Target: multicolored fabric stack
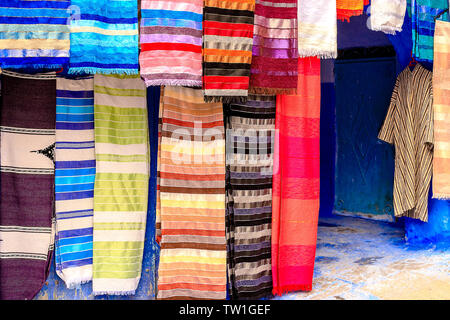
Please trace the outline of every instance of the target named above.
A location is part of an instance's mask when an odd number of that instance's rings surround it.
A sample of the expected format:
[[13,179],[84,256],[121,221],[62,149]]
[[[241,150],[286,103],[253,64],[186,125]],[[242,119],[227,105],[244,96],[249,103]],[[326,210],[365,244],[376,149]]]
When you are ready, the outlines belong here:
[[433,198],[446,199],[450,200],[450,105],[450,26],[450,22],[441,21],[437,20],[434,38],[434,52],[433,75],[433,101],[434,123],[434,147],[433,170]]
[[65,281],[67,288],[73,288],[92,280],[93,238],[93,223],[95,167],[94,134],[94,91],[93,76],[75,79],[57,77],[56,84],[56,137],[55,160],[55,201],[56,223],[55,253],[56,271],[59,277]]
[[56,90],[55,75],[28,75],[2,71],[2,97],[0,131],[1,143],[0,156],[1,160],[0,167],[1,194],[0,201],[0,300],[30,300],[38,293],[47,278],[53,249],[54,234],[52,228],[54,189],[54,165]]
[[[434,17],[438,16],[439,13],[445,9],[449,8],[449,4],[448,0],[411,0],[412,37],[413,45],[413,56],[420,61],[433,62],[433,39],[435,28],[435,22]],[[446,13],[442,16],[442,20],[448,21],[450,14]]]
[[139,76],[113,75],[94,75],[95,152],[96,164],[96,173],[94,190],[93,273],[93,295],[107,294],[120,295],[130,295],[134,294],[139,282],[141,274],[148,202],[149,170],[148,122],[146,102],[146,88]]
[[160,159],[160,213],[162,237],[158,275],[158,299],[226,299],[226,249],[225,226],[225,141],[222,103],[205,103],[202,90],[182,87],[164,87],[163,105]]
[[234,104],[227,106],[227,144],[226,158],[227,172],[227,214],[226,225],[228,246],[227,251],[227,267],[229,279],[229,294],[231,299],[257,299],[271,295],[272,291],[271,248],[272,196],[272,181],[273,149],[275,137],[275,116],[276,96],[250,95],[246,104]]
[[38,1],[20,0],[2,0],[0,3],[0,67],[13,69],[24,68],[46,68],[51,69],[60,68],[69,62],[70,36],[70,30],[68,25],[70,0],[42,0]]
[[203,0],[168,0],[164,1],[142,0],[141,5],[140,41],[141,49],[139,60],[141,69],[140,73],[147,86],[170,85],[193,86],[202,87],[202,31],[203,9]]
[[346,21],[349,22],[351,17],[354,16],[358,16],[363,14],[364,6],[369,4],[371,0],[336,0],[337,15],[337,19],[342,21]]
[[276,114],[276,127],[278,131],[275,142],[273,178],[272,219],[272,262],[273,294],[281,295],[288,292],[301,290],[309,292],[312,288],[312,282],[316,248],[320,187],[320,58],[304,58],[299,60],[299,74],[297,95],[283,95],[277,96]]
[[138,8],[136,0],[71,0],[72,7],[76,9],[70,23],[70,67],[68,73],[73,74],[84,73],[93,74],[97,73],[110,74],[138,74],[138,57],[139,53],[138,40]]
[[203,89],[206,102],[223,102],[244,101],[247,99],[249,84],[250,68],[252,57],[253,32],[255,0],[231,0],[225,1],[209,0],[205,0],[203,28],[204,26],[203,39]]
[[297,0],[256,0],[255,11],[253,41],[249,92],[259,94],[294,94],[297,87],[297,60],[298,56],[297,31]]

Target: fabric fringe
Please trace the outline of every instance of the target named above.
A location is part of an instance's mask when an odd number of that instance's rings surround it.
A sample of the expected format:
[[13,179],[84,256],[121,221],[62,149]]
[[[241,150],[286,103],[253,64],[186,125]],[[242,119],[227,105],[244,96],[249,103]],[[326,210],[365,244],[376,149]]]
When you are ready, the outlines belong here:
[[299,51],[299,58],[313,57],[317,57],[321,59],[336,59],[337,57],[337,52],[335,51],[325,51],[318,49],[307,49]]
[[433,192],[432,198],[434,199],[443,200],[450,200],[450,196],[449,194],[437,193]]
[[312,285],[290,285],[288,286],[284,286],[277,288],[273,288],[272,292],[274,296],[275,295],[281,296],[290,292],[301,291],[311,291],[312,289]]
[[3,63],[2,66],[3,69],[24,69],[28,68],[37,69],[57,69],[62,68],[65,66],[62,64],[24,64],[19,68],[17,68],[17,65],[10,65]]
[[92,281],[92,276],[84,278],[83,278],[70,283],[66,283],[66,285],[67,289],[76,289],[80,286],[84,284],[88,283]]
[[207,103],[212,103],[219,102],[228,104],[231,103],[246,103],[248,99],[248,97],[246,96],[206,96],[205,94],[204,99],[204,101]]
[[153,86],[162,86],[166,85],[171,86],[176,86],[195,87],[202,87],[202,81],[200,80],[196,80],[176,79],[163,79],[153,80],[145,79],[145,74],[140,76],[143,78],[145,83],[146,87]]
[[398,32],[401,32],[402,30],[401,26],[400,28],[399,28],[383,26],[384,27],[373,27],[373,25],[370,29],[373,31],[380,31],[386,34],[395,35],[397,31]]
[[111,69],[98,68],[94,67],[78,67],[74,68],[69,68],[68,73],[69,74],[120,74],[135,75],[139,73],[138,70],[130,69],[123,69],[119,68]]
[[363,10],[338,10],[337,15],[337,19],[341,21],[343,21],[350,22],[350,18],[354,16],[358,16],[363,14]]
[[115,295],[122,296],[135,295],[135,291],[137,290],[131,290],[129,291],[99,291],[93,292],[94,297],[95,296],[102,295]]
[[297,94],[297,88],[282,89],[280,88],[268,88],[254,87],[250,87],[249,90],[249,94],[266,95],[293,95]]

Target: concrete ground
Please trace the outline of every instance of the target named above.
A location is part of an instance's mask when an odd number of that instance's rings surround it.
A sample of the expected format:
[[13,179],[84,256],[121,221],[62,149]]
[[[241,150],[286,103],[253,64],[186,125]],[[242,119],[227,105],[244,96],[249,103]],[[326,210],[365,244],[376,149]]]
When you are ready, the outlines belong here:
[[290,300],[303,299],[329,300],[342,299],[408,299],[450,299],[450,248],[440,248],[433,245],[410,245],[405,241],[403,228],[395,227],[391,224],[355,218],[338,216],[340,217],[321,218],[319,224],[313,287],[312,292],[299,292],[287,294],[274,299]]

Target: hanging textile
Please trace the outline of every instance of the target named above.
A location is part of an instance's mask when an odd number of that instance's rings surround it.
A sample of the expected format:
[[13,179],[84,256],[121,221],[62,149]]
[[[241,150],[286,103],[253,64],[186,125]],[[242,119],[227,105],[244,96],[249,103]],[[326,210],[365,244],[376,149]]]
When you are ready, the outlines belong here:
[[68,8],[72,2],[68,0],[61,0],[57,1],[53,0],[32,1],[22,0],[2,0],[0,3],[0,67],[5,69],[8,68],[48,68],[50,69],[59,68],[68,63],[69,59],[70,40],[69,33],[70,29],[68,24],[69,14]]
[[1,147],[0,154],[1,161],[0,170],[1,191],[0,204],[0,300],[30,300],[38,293],[47,278],[53,249],[54,230],[52,225],[54,192],[54,164],[56,91],[55,75],[31,75],[19,74],[3,70],[2,77],[2,98],[0,132]]
[[433,171],[433,197],[436,198],[450,200],[450,104],[450,22],[441,21],[437,20],[434,36],[434,52],[433,75],[433,101],[434,123],[434,148]]
[[94,80],[95,155],[96,159],[96,174],[94,190],[94,218],[93,285],[93,294],[98,295],[103,294],[126,295],[134,294],[140,280],[145,234],[148,197],[149,171],[148,124],[146,102],[146,90],[144,82],[137,76],[95,75]]
[[206,102],[222,102],[245,101],[248,95],[250,68],[252,57],[253,32],[255,0],[231,0],[227,1],[205,0],[203,30],[203,89]]
[[71,0],[71,6],[76,9],[70,23],[70,67],[68,73],[73,74],[84,73],[93,74],[97,73],[110,74],[137,74],[139,66],[138,61],[139,50],[138,35],[138,11],[137,0]]
[[297,0],[256,0],[254,20],[254,29],[249,92],[259,94],[289,94],[294,93],[297,87],[297,60],[298,56],[297,43]]
[[147,86],[168,85],[195,86],[202,87],[202,31],[203,9],[203,0],[170,0],[164,1],[142,0],[140,34],[141,51],[139,59],[141,69],[140,73]]
[[393,35],[397,32],[401,32],[405,14],[406,12],[407,0],[372,0],[370,8],[370,16],[368,19],[368,25],[369,29],[376,31],[381,31],[384,33]]
[[300,57],[316,56],[325,59],[337,57],[337,32],[336,9],[336,2],[328,0],[298,0],[298,49]]
[[[412,37],[413,45],[413,56],[420,61],[433,62],[433,39],[435,27],[435,22],[434,18],[443,10],[448,8],[449,4],[448,0],[411,0]],[[442,16],[443,20],[448,20],[449,16],[447,13]]]
[[160,190],[160,176],[161,160],[160,162],[161,156],[161,142],[162,122],[164,103],[163,105],[164,88],[163,85],[160,89],[159,115],[158,116],[158,138],[157,173],[157,186],[156,207],[155,230],[156,243],[160,244],[161,240],[161,213]]
[[347,21],[347,22],[351,21],[349,19],[353,16],[358,16],[363,14],[364,6],[369,4],[371,0],[336,0],[337,15],[337,19],[343,21]]
[[205,103],[202,90],[182,87],[164,87],[161,141],[160,164],[161,248],[158,276],[158,299],[226,299],[226,249],[225,226],[225,142],[222,103]]
[[395,217],[405,216],[428,222],[428,196],[432,170],[433,148],[433,111],[432,106],[433,100],[432,73],[417,63],[412,72],[408,66],[398,75],[387,114],[379,134],[379,139],[394,145],[395,149],[395,166],[393,200]]
[[84,78],[74,79],[58,77],[56,81],[56,106],[55,189],[56,232],[55,245],[55,256],[56,272],[70,290],[92,279],[92,250],[93,214],[94,204],[93,200],[95,173],[94,128],[94,107],[93,76]]
[[285,95],[277,96],[276,115],[276,125],[277,134],[275,141],[273,178],[272,217],[272,262],[273,294],[280,295],[287,292],[301,290],[309,292],[312,288],[312,283],[315,255],[319,206],[320,182],[320,60],[316,58],[304,58],[299,60],[299,73],[297,95]]
[[272,292],[271,247],[272,195],[272,173],[273,157],[272,152],[275,136],[275,118],[276,96],[250,95],[246,104],[234,104],[227,106],[227,148],[226,152],[227,180],[227,211],[226,220],[227,240],[230,245],[227,250],[227,262],[229,278],[230,298],[235,299],[257,299],[270,296]]

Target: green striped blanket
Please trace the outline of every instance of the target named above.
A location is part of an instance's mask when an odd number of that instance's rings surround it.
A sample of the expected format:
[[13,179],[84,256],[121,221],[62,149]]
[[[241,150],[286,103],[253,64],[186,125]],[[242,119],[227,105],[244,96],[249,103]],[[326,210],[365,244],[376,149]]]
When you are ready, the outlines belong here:
[[94,78],[95,153],[96,157],[96,177],[94,189],[93,272],[93,295],[107,294],[116,295],[130,295],[134,294],[140,280],[143,254],[148,195],[149,167],[148,122],[146,104],[146,91],[144,83],[139,76],[100,75],[96,74]]

